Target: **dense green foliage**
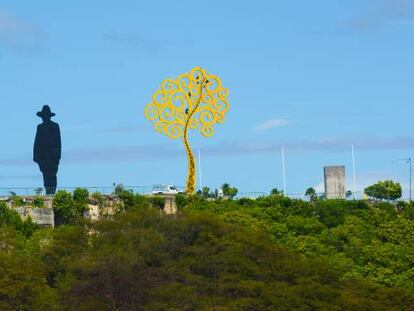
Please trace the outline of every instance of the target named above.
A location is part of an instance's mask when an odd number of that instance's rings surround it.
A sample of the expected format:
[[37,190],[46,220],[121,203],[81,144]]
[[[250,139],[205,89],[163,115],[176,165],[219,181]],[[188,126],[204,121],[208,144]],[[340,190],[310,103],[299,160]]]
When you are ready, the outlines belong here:
[[223,192],[223,195],[229,198],[233,198],[237,195],[238,191],[238,189],[234,187],[233,187],[229,184],[228,183],[224,183],[221,188]]
[[365,192],[365,194],[372,198],[378,199],[381,200],[394,201],[402,197],[402,188],[400,184],[395,182],[391,180],[387,180],[385,181],[381,181],[373,185],[366,188],[364,192]]
[[4,212],[0,212],[0,310],[297,310],[405,310],[413,307],[414,217],[413,206],[401,205],[399,211],[389,204],[370,205],[355,201],[317,201],[311,203],[289,199],[280,194],[257,199],[216,200],[179,196],[180,213],[174,216],[164,216],[151,200],[123,190],[119,193],[125,207],[120,213],[111,219],[90,223],[71,217],[78,209],[75,195],[61,193],[54,198],[63,219],[69,219],[69,225],[62,225],[55,229],[37,230],[28,235],[22,234],[22,229],[14,224],[14,218]]
[[34,206],[32,207],[43,208],[44,206],[44,198],[42,196],[38,195],[36,195],[34,199],[32,205]]
[[[0,201],[0,227],[9,227],[23,235],[23,236],[28,237],[32,235],[38,227],[37,225],[33,223],[30,217],[27,220],[23,221],[18,213],[14,210],[7,208],[6,204]],[[1,245],[1,239],[0,242]]]
[[62,190],[57,192],[53,200],[53,207],[55,219],[55,226],[72,223],[76,217],[81,215],[77,215],[77,209],[75,208],[75,204],[71,193]]
[[63,190],[57,192],[53,200],[53,207],[55,218],[55,225],[58,226],[73,223],[77,219],[83,217],[85,211],[89,202],[89,193],[87,189],[80,188],[76,188],[72,194]]
[[76,214],[79,215],[83,215],[86,209],[89,202],[89,193],[87,189],[81,188],[77,188],[73,191],[72,198],[73,196],[74,205],[76,210]]
[[313,188],[308,188],[305,193],[305,196],[308,196],[311,202],[312,201],[316,201],[318,198],[318,196],[315,189]]
[[403,205],[402,211],[397,211],[394,205],[383,203],[371,205],[361,201],[318,201],[309,203],[276,195],[257,199],[258,200],[241,199],[237,201],[206,201],[196,200],[192,202],[185,202],[181,204],[185,209],[213,211],[228,222],[241,224],[245,227],[266,231],[277,245],[284,246],[301,253],[310,258],[324,258],[332,265],[344,268],[343,279],[354,278],[368,279],[384,286],[408,288],[414,292],[414,228],[413,207],[407,204]]

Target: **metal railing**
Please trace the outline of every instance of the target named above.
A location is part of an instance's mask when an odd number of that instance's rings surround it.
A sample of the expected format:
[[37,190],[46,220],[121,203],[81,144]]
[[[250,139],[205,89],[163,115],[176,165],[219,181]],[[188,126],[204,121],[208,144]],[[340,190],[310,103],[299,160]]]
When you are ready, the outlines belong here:
[[[0,197],[23,196],[45,195],[46,192],[44,188],[28,187],[8,187],[4,188],[0,188]],[[115,193],[116,186],[79,186],[77,187],[74,186],[70,187],[57,187],[56,192],[63,190],[64,191],[71,193],[77,188],[87,189],[90,194],[98,192],[105,195],[109,195]],[[146,195],[152,193],[154,186],[123,186],[123,189],[131,191],[136,194]],[[236,199],[245,198],[255,199],[261,197],[270,195],[270,192],[256,191],[249,192],[241,192],[235,197]],[[347,200],[358,200],[369,199],[362,190],[355,192],[349,193],[345,196]],[[309,201],[310,197],[303,194],[293,193],[289,193],[284,196],[294,199]],[[326,197],[324,193],[316,193],[317,197],[322,199]],[[184,192],[185,187],[181,186],[182,187],[176,187],[180,192]],[[409,201],[409,197],[404,197],[398,200],[401,201]]]
[[[15,195],[20,196],[24,196],[45,195],[45,188],[21,187],[10,187],[6,188],[0,188],[0,196],[11,196]],[[80,188],[88,190],[90,194],[97,192],[108,195],[114,193],[116,187],[112,186],[88,186],[84,187],[82,186],[76,187],[57,187],[56,192],[60,191],[64,191],[72,193],[76,188]],[[152,186],[124,186],[123,189],[131,191],[138,194],[147,194],[152,192]]]
[[[336,197],[340,200],[342,198],[348,200],[367,200],[371,199],[362,191],[355,191],[357,192],[341,193],[330,193],[330,198],[333,199]],[[255,199],[261,197],[270,195],[270,192],[242,192],[237,195],[235,199],[246,198]],[[303,194],[291,193],[283,195],[291,199],[294,199],[306,201],[310,201],[311,197]],[[326,193],[316,193],[316,198],[321,199],[326,199]],[[409,202],[410,200],[409,196],[404,196],[397,200],[400,201],[405,201]]]
[[[37,187],[7,187],[5,188],[0,188],[0,197],[21,196],[26,196],[45,195],[46,193],[45,188]],[[71,193],[78,188],[86,189],[90,194],[98,192],[105,195],[109,195],[114,193],[117,186],[72,186],[68,187],[57,187],[55,192],[61,191],[65,191]],[[151,194],[154,189],[154,186],[124,186],[123,184],[122,189],[130,191],[134,193],[143,195],[147,194]],[[179,191],[183,193],[185,187],[181,186],[175,188]]]

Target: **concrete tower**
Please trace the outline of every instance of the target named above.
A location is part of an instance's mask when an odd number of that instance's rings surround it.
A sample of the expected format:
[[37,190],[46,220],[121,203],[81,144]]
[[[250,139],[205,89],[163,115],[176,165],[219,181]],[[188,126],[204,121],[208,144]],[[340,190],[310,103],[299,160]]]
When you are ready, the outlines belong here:
[[328,166],[324,167],[324,171],[325,191],[326,199],[346,199],[345,184],[345,166]]

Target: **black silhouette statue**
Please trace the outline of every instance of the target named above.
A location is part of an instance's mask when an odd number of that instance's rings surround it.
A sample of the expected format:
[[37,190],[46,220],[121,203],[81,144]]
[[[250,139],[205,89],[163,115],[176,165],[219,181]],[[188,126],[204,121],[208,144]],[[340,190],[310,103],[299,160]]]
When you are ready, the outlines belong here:
[[61,157],[61,138],[59,125],[51,120],[51,117],[56,116],[51,111],[50,106],[44,105],[41,112],[37,112],[37,116],[42,117],[43,123],[38,125],[34,146],[33,159],[39,166],[40,170],[43,174],[44,186],[46,190],[46,194],[53,194],[56,192],[57,182],[57,176],[58,168]]

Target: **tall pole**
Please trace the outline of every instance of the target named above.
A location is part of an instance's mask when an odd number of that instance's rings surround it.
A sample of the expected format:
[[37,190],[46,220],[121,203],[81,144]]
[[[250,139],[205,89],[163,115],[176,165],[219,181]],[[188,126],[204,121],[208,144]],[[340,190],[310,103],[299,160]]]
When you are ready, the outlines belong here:
[[199,160],[198,158],[199,166],[199,178],[200,190],[202,191],[203,186],[202,185],[202,177],[201,162],[201,152],[202,151],[198,150],[198,156]]
[[410,178],[409,183],[409,188],[410,186],[409,193],[409,201],[412,202],[412,160],[411,156],[408,160],[409,164],[409,180]]
[[357,190],[356,187],[356,173],[355,156],[355,148],[353,144],[352,146],[352,155],[353,171],[353,197],[355,200],[355,195]]
[[283,145],[281,149],[282,157],[282,166],[283,182],[283,190],[285,196],[286,194],[286,178],[285,161],[285,149]]

